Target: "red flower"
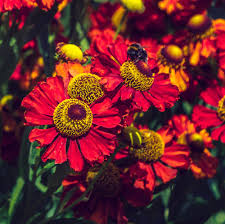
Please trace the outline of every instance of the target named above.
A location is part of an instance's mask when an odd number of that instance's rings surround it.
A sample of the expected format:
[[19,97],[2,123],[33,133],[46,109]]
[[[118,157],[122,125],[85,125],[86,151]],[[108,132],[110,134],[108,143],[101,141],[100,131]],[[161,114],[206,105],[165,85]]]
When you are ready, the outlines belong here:
[[[92,220],[98,224],[107,224],[109,217],[114,220],[119,224],[124,224],[128,222],[124,212],[124,207],[122,202],[125,199],[134,206],[145,206],[150,203],[152,196],[151,191],[144,189],[143,183],[133,184],[132,181],[127,174],[124,169],[120,169],[116,166],[114,164],[110,163],[103,173],[101,177],[97,180],[91,193],[87,201],[83,201],[73,207],[74,215],[76,217],[82,217],[82,216],[86,219]],[[96,175],[100,167],[98,165],[91,168],[82,175],[68,176],[63,182],[64,189],[63,198],[69,190],[76,188],[77,189],[68,203],[67,206],[77,199],[84,193],[88,186],[88,185]]]
[[215,87],[210,87],[201,93],[201,97],[208,105],[212,106],[212,109],[204,106],[202,105],[195,106],[193,112],[192,116],[192,120],[199,126],[202,128],[213,128],[212,131],[211,135],[212,139],[217,140],[221,140],[224,144],[225,142],[225,106],[224,102],[225,98],[225,87],[221,87],[216,84],[215,83]]
[[3,12],[15,10],[19,10],[23,8],[33,8],[38,6],[39,7],[44,10],[48,10],[52,8],[52,7],[56,1],[59,2],[63,0],[60,0],[25,0],[13,0],[15,1],[7,0],[1,0],[0,3],[0,12]]
[[[46,80],[46,82],[41,82],[23,99],[22,106],[26,108],[25,117],[26,121],[26,125],[36,126],[39,125],[49,125],[49,128],[45,129],[33,129],[29,135],[29,139],[31,142],[36,141],[40,144],[40,147],[48,146],[46,150],[42,155],[42,159],[45,163],[48,159],[54,159],[56,164],[62,163],[68,160],[72,168],[77,171],[81,171],[84,166],[84,161],[91,163],[97,160],[102,161],[104,156],[109,154],[115,149],[115,139],[116,135],[112,132],[112,128],[116,128],[120,122],[117,109],[111,108],[112,104],[110,98],[101,99],[101,101],[93,102],[90,106],[86,103],[87,102],[79,99],[85,99],[92,96],[85,96],[78,99],[74,98],[69,98],[65,90],[63,81],[61,77],[51,77]],[[69,142],[68,151],[66,149],[67,142]],[[71,86],[70,91],[74,92]]]
[[147,111],[151,105],[154,105],[157,109],[161,111],[165,111],[165,108],[169,108],[172,107],[178,98],[179,91],[176,86],[172,85],[170,82],[169,75],[163,73],[154,75],[151,70],[156,69],[156,64],[155,60],[148,60],[148,64],[143,60],[133,61],[129,59],[127,53],[128,47],[123,41],[119,41],[111,45],[105,53],[100,54],[94,58],[92,65],[92,72],[102,77],[102,83],[105,87],[108,92],[112,95],[112,101],[116,102],[120,99],[121,101],[130,100],[132,101],[132,104],[138,106],[142,111]]
[[129,171],[129,175],[134,178],[135,184],[144,181],[145,187],[152,192],[156,184],[156,179],[157,177],[161,179],[163,183],[165,183],[176,177],[178,168],[187,169],[189,166],[189,152],[187,146],[176,143],[172,141],[173,136],[168,127],[163,127],[156,132],[148,129],[140,129],[140,135],[142,139],[142,143],[139,147],[135,144],[120,151],[116,156],[117,159],[123,158],[129,156],[136,159],[136,162],[130,167]]
[[216,170],[218,163],[218,159],[212,156],[208,149],[213,147],[211,138],[205,129],[200,129],[195,127],[194,123],[191,122],[186,115],[175,115],[168,123],[171,128],[174,132],[175,136],[175,140],[180,144],[188,145],[190,151],[190,155],[191,161],[190,167],[193,173],[196,178],[202,178],[206,177],[211,178],[216,174]]

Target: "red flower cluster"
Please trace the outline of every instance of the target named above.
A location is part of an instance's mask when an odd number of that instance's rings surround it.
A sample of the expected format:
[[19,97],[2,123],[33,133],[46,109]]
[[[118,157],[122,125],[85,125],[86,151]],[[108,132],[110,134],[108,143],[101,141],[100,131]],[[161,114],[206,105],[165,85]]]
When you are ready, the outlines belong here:
[[[84,52],[79,47],[72,44],[58,43],[56,49],[56,67],[52,77],[38,83],[34,88],[21,102],[25,110],[26,125],[39,127],[32,130],[29,136],[31,142],[38,141],[39,147],[44,149],[41,153],[42,161],[54,160],[56,165],[67,162],[73,171],[63,182],[64,189],[62,201],[66,198],[68,193],[75,189],[70,199],[64,204],[64,208],[72,205],[88,191],[88,197],[73,206],[74,216],[86,218],[101,224],[106,224],[109,217],[121,224],[128,222],[124,207],[124,201],[135,207],[149,204],[156,188],[162,184],[166,184],[177,176],[180,169],[185,173],[191,171],[196,179],[214,177],[219,160],[210,153],[214,146],[212,140],[225,142],[225,86],[218,84],[217,79],[225,80],[224,69],[224,44],[225,24],[223,19],[212,20],[206,13],[211,1],[161,0],[156,1],[148,0],[122,0],[119,4],[104,3],[96,11],[89,8],[92,25],[88,33],[90,40],[90,48]],[[11,79],[18,80],[25,64],[20,61]],[[165,21],[166,17],[171,19],[172,33],[168,34],[169,31]],[[27,74],[39,71],[40,67],[34,67]],[[46,7],[50,9],[54,2],[50,1]],[[138,124],[142,118],[144,125]],[[150,119],[151,126],[145,120]],[[197,98],[200,92],[201,101]],[[219,63],[216,70],[215,62]],[[160,116],[162,111],[166,115]]]

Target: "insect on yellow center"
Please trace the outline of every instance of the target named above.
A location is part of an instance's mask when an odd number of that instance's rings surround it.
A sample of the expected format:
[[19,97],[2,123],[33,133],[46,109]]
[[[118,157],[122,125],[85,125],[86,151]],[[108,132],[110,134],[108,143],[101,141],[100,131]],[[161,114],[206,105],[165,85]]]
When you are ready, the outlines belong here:
[[78,75],[77,75],[71,79],[71,80],[68,86],[68,95],[72,98],[79,98],[86,102],[87,104],[91,104],[95,101],[103,96],[104,94],[102,87],[100,83],[100,77],[99,77],[96,75],[89,73],[82,73]]
[[[110,163],[104,171],[102,175],[98,178],[95,184],[94,189],[95,193],[99,193],[102,196],[108,198],[112,198],[118,195],[120,191],[121,187],[120,182],[120,173],[119,168],[114,165],[115,164]],[[88,170],[86,178],[86,182],[89,183],[93,180],[98,173],[100,166],[98,165],[93,167],[92,167]]]
[[219,101],[218,105],[217,112],[220,119],[225,122],[225,96]]
[[197,15],[192,16],[189,20],[187,24],[187,27],[189,31],[193,34],[193,38],[198,39],[203,39],[210,36],[214,34],[214,32],[211,19],[208,16],[200,14],[195,14]]
[[81,136],[87,133],[91,127],[93,118],[93,115],[90,108],[87,104],[80,100],[76,99],[67,99],[63,101],[55,108],[53,115],[53,120],[56,127],[59,132],[63,135],[73,138]]
[[141,67],[138,63],[137,65],[132,61],[125,61],[120,68],[120,74],[123,79],[124,79],[124,83],[128,86],[140,91],[146,91],[150,89],[154,81],[154,78],[146,75],[144,66],[142,64]]
[[139,147],[130,147],[130,152],[137,158],[143,161],[148,162],[155,161],[159,159],[164,153],[165,144],[160,134],[151,130],[144,129],[140,131],[142,139],[142,145]]

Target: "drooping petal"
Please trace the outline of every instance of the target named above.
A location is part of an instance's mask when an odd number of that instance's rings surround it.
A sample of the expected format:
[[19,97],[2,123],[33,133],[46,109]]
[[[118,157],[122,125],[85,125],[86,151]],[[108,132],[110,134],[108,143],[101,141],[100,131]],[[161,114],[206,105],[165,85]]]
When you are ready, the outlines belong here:
[[114,107],[113,109],[111,101],[109,98],[105,98],[101,103],[97,103],[92,106],[91,109],[94,116],[93,117],[93,124],[108,128],[113,128],[119,125],[121,119],[118,113],[118,109]]
[[59,135],[55,140],[46,150],[41,157],[43,162],[45,162],[49,159],[51,159],[55,160],[55,164],[60,164],[66,161],[67,160],[66,149],[66,144],[67,138],[65,138]]
[[164,183],[165,183],[175,178],[177,174],[177,170],[166,166],[159,162],[155,162],[153,165],[157,176],[161,178]]
[[207,108],[201,105],[198,105],[194,107],[192,116],[192,120],[198,125],[202,128],[215,127],[221,125],[223,122],[219,119],[217,115],[217,111]]
[[221,139],[222,142],[225,143],[225,125],[223,125],[219,127],[214,129],[211,134],[212,139],[219,141],[217,140]]
[[32,129],[32,130],[29,135],[29,141],[32,142],[37,141],[39,143],[39,147],[42,147],[50,144],[55,138],[58,134],[58,133],[55,128],[56,127],[51,127],[53,128],[43,129]]
[[171,84],[168,74],[164,74],[162,73],[156,75],[152,86],[149,91],[144,92],[144,96],[160,111],[165,111],[166,108],[169,108],[173,106],[175,102],[179,99],[179,91],[177,87]]
[[84,157],[87,161],[92,162],[98,160],[99,158],[102,154],[99,148],[99,140],[94,138],[93,137],[89,132],[87,135],[81,138],[79,138],[78,143],[79,141],[81,151]]
[[78,172],[82,171],[82,170],[84,166],[84,160],[79,150],[76,140],[70,140],[69,148],[67,154],[69,163],[71,168]]
[[173,145],[165,148],[164,155],[159,159],[162,161],[166,164],[167,164],[172,167],[177,167],[186,169],[188,168],[190,163],[188,147],[184,145],[179,145],[175,144]]
[[134,92],[134,96],[133,100],[137,106],[143,110],[144,112],[148,110],[150,108],[151,104],[151,102],[150,102],[146,99],[144,94],[143,93],[139,91],[136,91]]
[[213,106],[215,107],[219,106],[218,105],[219,100],[224,96],[222,96],[220,91],[219,90],[220,87],[216,87],[212,88],[208,88],[204,91],[201,94],[202,99],[208,104]]

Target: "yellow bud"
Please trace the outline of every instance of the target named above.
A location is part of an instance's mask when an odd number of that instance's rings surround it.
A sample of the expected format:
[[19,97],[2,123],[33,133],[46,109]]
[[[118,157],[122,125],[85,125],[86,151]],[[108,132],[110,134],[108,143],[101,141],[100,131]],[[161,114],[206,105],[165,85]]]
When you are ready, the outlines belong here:
[[13,99],[13,95],[6,95],[2,97],[0,101],[0,105],[3,106],[7,104],[7,103]]
[[143,0],[121,0],[122,3],[129,11],[143,13],[145,11],[145,7],[142,1]]
[[61,59],[63,59],[67,61],[77,61],[81,62],[83,59],[83,53],[79,47],[73,44],[69,44],[59,43],[56,48],[57,56]]

